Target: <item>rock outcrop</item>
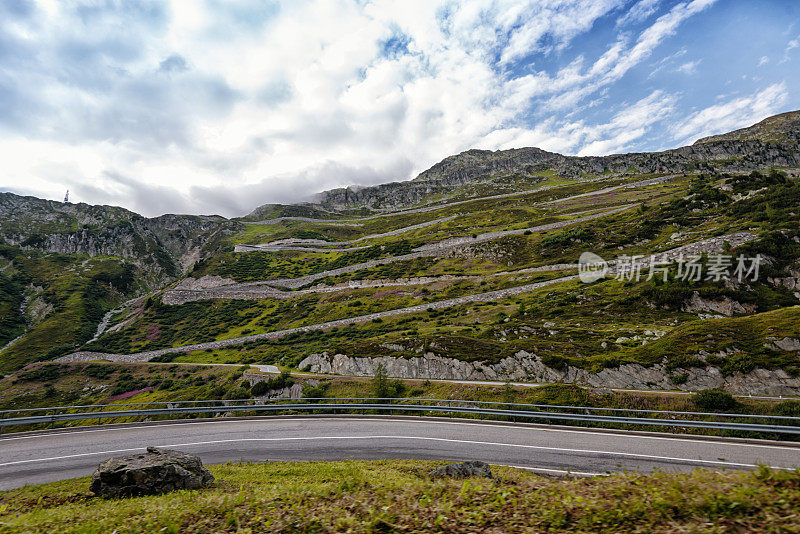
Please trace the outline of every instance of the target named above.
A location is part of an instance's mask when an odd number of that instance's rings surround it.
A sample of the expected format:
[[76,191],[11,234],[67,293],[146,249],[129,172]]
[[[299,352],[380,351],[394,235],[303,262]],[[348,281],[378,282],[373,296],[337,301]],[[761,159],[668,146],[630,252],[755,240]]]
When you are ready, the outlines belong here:
[[706,312],[730,317],[736,314],[747,314],[754,313],[757,309],[755,305],[744,303],[744,304],[727,297],[717,300],[703,299],[696,290],[682,308],[682,311],[692,313],[699,313]]
[[92,477],[90,491],[99,496],[108,497],[121,497],[159,494],[182,489],[200,489],[214,482],[214,477],[204,466],[198,456],[172,450],[148,447],[146,453],[111,458],[100,464]]
[[800,351],[800,339],[787,337],[781,338],[783,339],[776,340],[772,343],[770,347],[777,350],[790,351]]
[[418,357],[405,358],[388,356],[370,358],[350,357],[343,354],[313,354],[301,361],[298,367],[311,372],[352,376],[373,376],[379,365],[383,366],[389,376],[398,378],[485,381],[521,381],[537,383],[569,383],[591,387],[619,389],[655,389],[695,391],[713,388],[722,389],[731,393],[745,395],[800,395],[800,378],[793,378],[782,370],[757,369],[749,373],[734,373],[725,377],[718,366],[694,367],[685,370],[685,382],[676,385],[670,378],[671,374],[664,364],[645,366],[637,364],[627,364],[593,373],[581,368],[566,366],[562,369],[554,369],[545,365],[537,355],[519,351],[515,355],[503,359],[496,363],[470,362],[437,356],[430,352]]

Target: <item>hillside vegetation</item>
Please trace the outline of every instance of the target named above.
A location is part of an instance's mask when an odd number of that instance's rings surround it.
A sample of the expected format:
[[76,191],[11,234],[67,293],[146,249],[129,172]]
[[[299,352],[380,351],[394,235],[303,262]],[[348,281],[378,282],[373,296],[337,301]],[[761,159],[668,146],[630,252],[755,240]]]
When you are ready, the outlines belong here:
[[[751,127],[662,153],[575,158],[531,148],[497,152],[473,150],[449,157],[411,181],[328,192],[307,204],[264,206],[237,222],[215,217],[162,216],[150,220],[118,208],[67,204],[4,194],[0,207],[7,216],[0,228],[0,309],[4,310],[1,342],[17,341],[0,352],[0,368],[7,374],[35,361],[49,361],[78,350],[109,354],[112,359],[158,349],[159,361],[219,363],[276,363],[291,370],[312,359],[318,371],[332,355],[396,362],[435,358],[497,368],[486,375],[498,379],[559,381],[628,365],[655,366],[669,379],[636,386],[695,389],[716,372],[744,392],[751,372],[768,369],[775,384],[763,386],[776,394],[791,394],[800,372],[800,144],[800,112],[773,117]],[[642,278],[611,276],[587,285],[576,279],[575,262],[587,250],[611,261],[643,257]],[[739,257],[763,259],[757,276],[708,277],[723,254],[733,275]],[[679,276],[683,259],[694,256],[705,274],[694,280]],[[649,256],[669,254],[666,277],[648,275]],[[525,360],[546,367],[536,377],[501,368]],[[358,373],[354,363],[334,372]]]

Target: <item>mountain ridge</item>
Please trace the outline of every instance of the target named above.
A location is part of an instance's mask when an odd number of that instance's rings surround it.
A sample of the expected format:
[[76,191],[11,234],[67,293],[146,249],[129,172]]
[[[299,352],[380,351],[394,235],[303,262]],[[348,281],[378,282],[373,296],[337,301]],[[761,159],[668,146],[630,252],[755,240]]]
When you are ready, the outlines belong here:
[[[772,166],[791,167],[800,165],[800,152],[796,149],[800,141],[800,111],[792,111],[769,117],[751,126],[723,134],[701,138],[693,144],[658,152],[637,152],[596,156],[568,156],[534,147],[517,148],[497,151],[472,149],[445,158],[410,180],[391,182],[374,186],[338,188],[318,193],[314,201],[295,204],[311,211],[385,210],[407,207],[420,202],[425,196],[453,194],[460,187],[483,180],[485,185],[496,184],[500,179],[525,181],[535,185],[537,175],[544,179],[549,171],[564,178],[577,179],[587,175],[625,175],[635,173],[663,173],[693,171],[699,168],[712,172],[743,173]],[[279,205],[266,204],[256,208],[243,219],[258,220],[267,211],[275,212]]]

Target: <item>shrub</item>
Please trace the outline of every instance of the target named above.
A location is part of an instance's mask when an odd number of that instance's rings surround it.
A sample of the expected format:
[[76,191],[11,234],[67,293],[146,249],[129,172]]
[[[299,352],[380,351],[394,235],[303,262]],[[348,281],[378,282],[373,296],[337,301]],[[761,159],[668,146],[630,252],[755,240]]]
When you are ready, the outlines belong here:
[[251,397],[251,395],[249,391],[243,388],[239,387],[235,387],[228,390],[228,392],[222,398],[226,400],[241,399],[247,399]]
[[215,386],[208,391],[207,398],[216,400],[225,396],[226,390],[224,386]]
[[772,408],[772,412],[774,415],[794,417],[800,417],[800,401],[788,400],[789,401],[784,401],[777,404]]
[[680,373],[682,374],[672,375],[671,374],[670,379],[674,384],[679,385],[686,383],[688,379],[688,375],[685,373]]
[[39,367],[23,372],[19,376],[19,380],[24,381],[41,381],[54,380],[59,377],[61,368],[59,364],[46,364]]
[[308,398],[321,398],[326,396],[326,393],[331,384],[329,381],[324,381],[315,386],[311,385],[304,385],[302,391],[303,397]]
[[717,411],[722,410],[729,410],[736,407],[738,403],[730,393],[720,390],[710,389],[698,392],[693,399],[694,404],[700,409]]
[[561,356],[549,354],[546,354],[541,357],[542,363],[546,366],[556,370],[560,370],[563,371],[567,369],[568,363],[566,359]]
[[93,378],[102,379],[107,378],[111,374],[113,374],[116,370],[115,366],[110,365],[90,364],[83,369],[83,374]]
[[255,396],[262,396],[269,392],[270,388],[267,381],[261,381],[254,384],[251,388],[251,393]]
[[750,357],[750,356],[744,353],[738,353],[726,359],[721,369],[723,375],[728,376],[735,372],[739,372],[746,374],[755,369],[756,365]]
[[261,396],[266,394],[271,391],[283,389],[294,385],[295,381],[288,371],[283,371],[276,377],[272,377],[266,380],[258,382],[251,387],[251,391],[254,396]]
[[588,404],[589,398],[587,391],[579,386],[566,384],[554,384],[536,388],[536,403],[559,405],[571,405],[584,406]]

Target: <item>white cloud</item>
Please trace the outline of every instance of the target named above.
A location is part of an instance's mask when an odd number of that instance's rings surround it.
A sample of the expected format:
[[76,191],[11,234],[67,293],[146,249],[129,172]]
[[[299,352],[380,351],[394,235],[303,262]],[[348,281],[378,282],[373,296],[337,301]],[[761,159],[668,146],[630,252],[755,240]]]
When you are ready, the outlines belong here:
[[655,13],[659,6],[660,0],[639,0],[621,17],[617,21],[617,26],[624,26],[630,24],[639,23],[645,20]]
[[684,63],[677,68],[676,71],[685,74],[692,74],[696,72],[697,67],[700,63],[700,59],[695,61],[692,61]]
[[790,57],[790,52],[796,48],[800,47],[800,36],[798,36],[788,42],[784,51],[783,58],[782,56],[781,63],[789,62]]
[[770,60],[768,56],[762,56],[759,61],[758,63],[758,67],[761,67],[767,64]]
[[685,120],[674,125],[671,130],[674,139],[678,140],[682,143],[688,143],[703,137],[733,130],[751,125],[779,111],[788,97],[788,91],[785,82],[780,82],[769,86],[762,90],[749,96],[730,99],[722,103],[713,105],[693,113]]
[[586,134],[588,143],[579,151],[578,156],[599,155],[624,151],[632,141],[640,138],[646,134],[650,126],[666,118],[673,110],[676,99],[674,95],[667,94],[660,90],[656,90],[647,97],[624,109],[616,114],[609,123],[586,129]]
[[[555,58],[598,21],[621,7],[623,0],[544,0],[524,2],[481,0],[465,4],[427,0],[356,2],[348,0],[267,3],[245,0],[223,3],[174,0],[168,4],[143,2],[80,7],[52,2],[31,17],[0,24],[15,53],[0,56],[0,154],[5,166],[0,188],[58,198],[70,187],[78,201],[119,203],[149,215],[170,211],[243,214],[262,202],[297,200],[323,189],[356,183],[371,184],[411,177],[447,155],[476,146],[494,149],[528,145],[570,153],[595,154],[626,149],[669,113],[676,97],[658,90],[598,124],[564,114],[608,99],[607,89],[645,59],[689,17],[710,6],[714,0],[695,0],[675,5],[637,35],[621,33],[592,62],[581,56],[546,70],[538,59]],[[629,10],[641,23],[656,11],[657,2],[644,0]],[[537,53],[530,71],[514,70],[516,61]]]

